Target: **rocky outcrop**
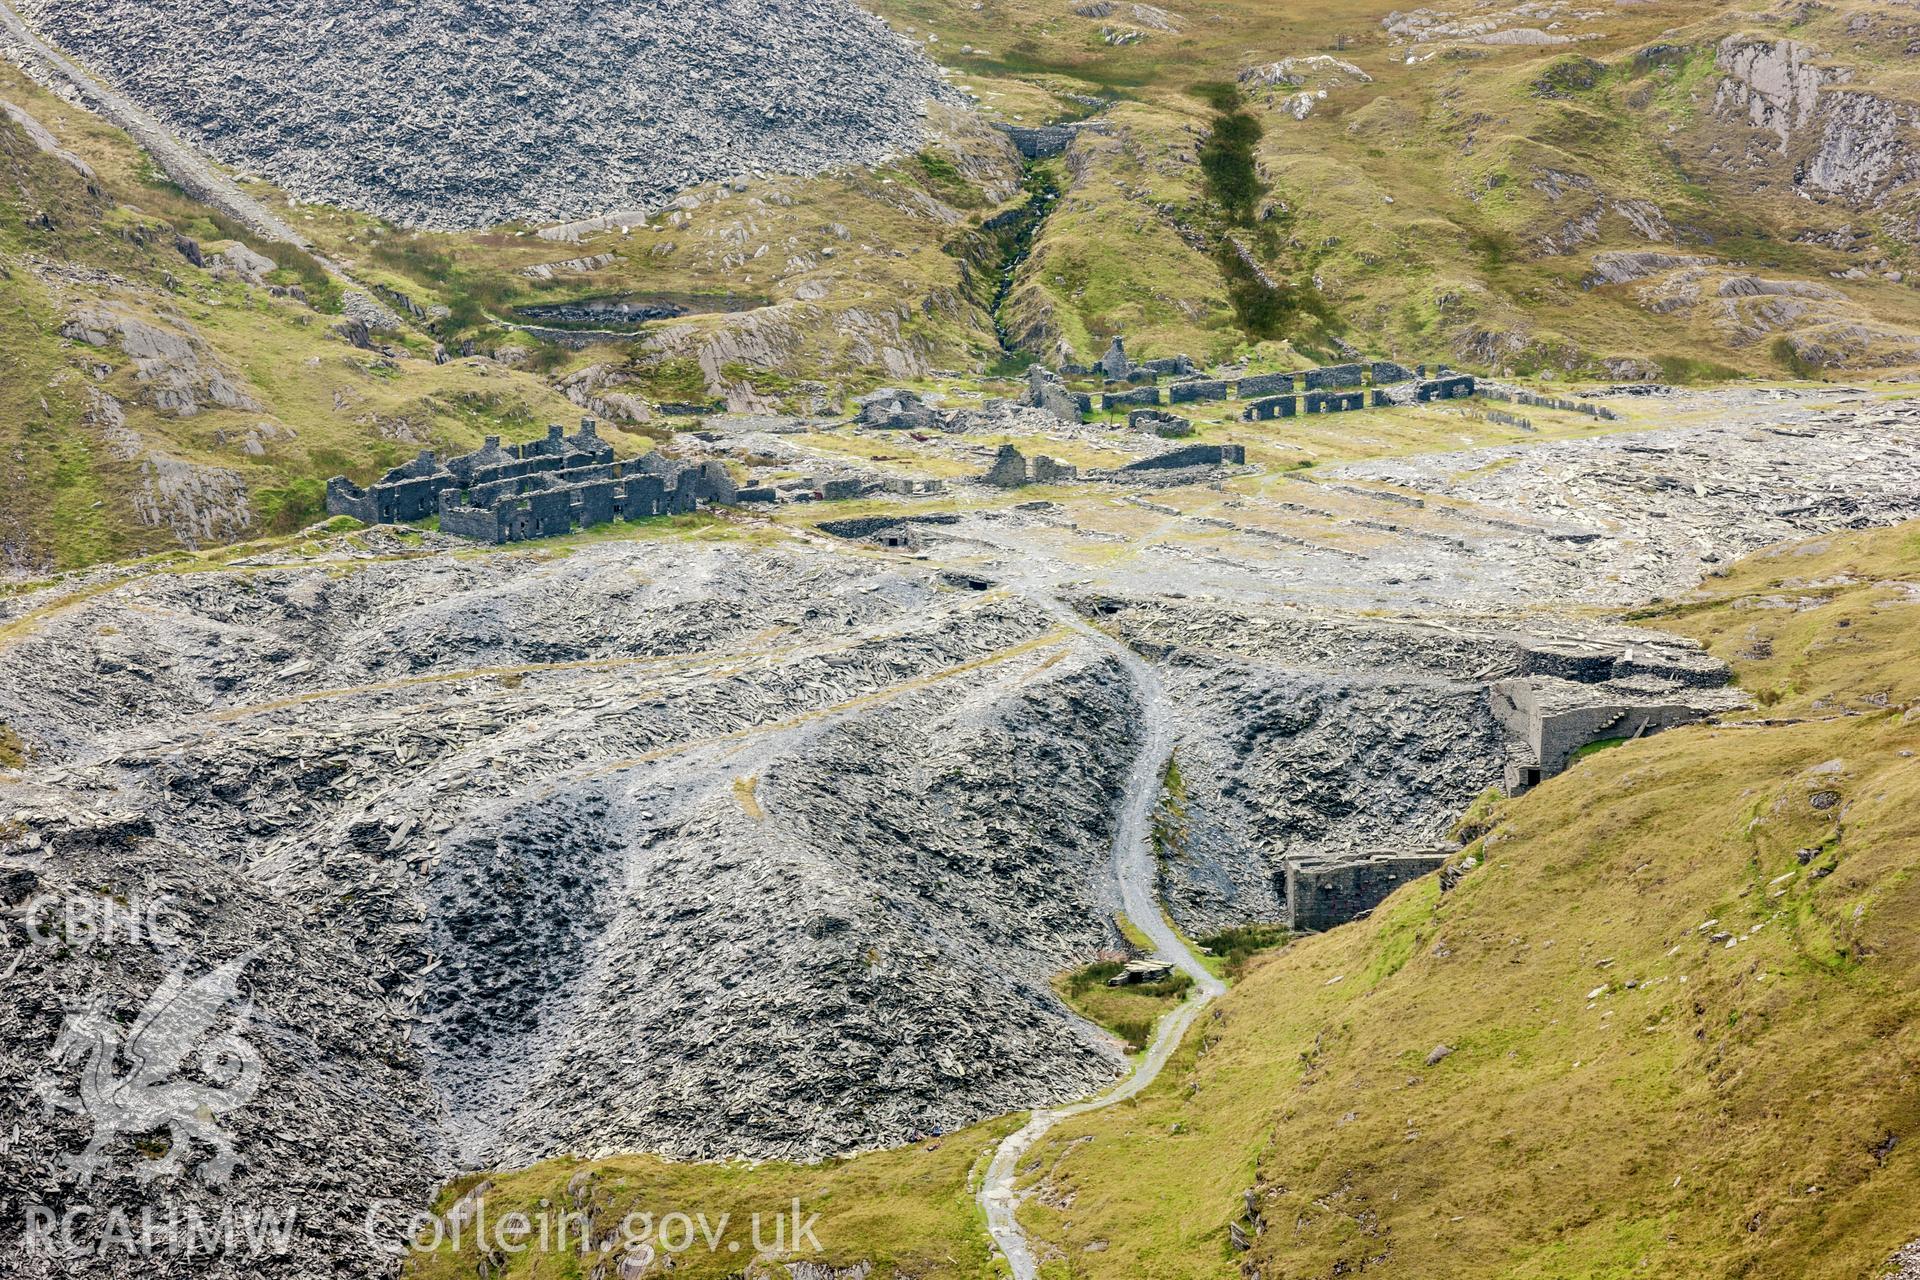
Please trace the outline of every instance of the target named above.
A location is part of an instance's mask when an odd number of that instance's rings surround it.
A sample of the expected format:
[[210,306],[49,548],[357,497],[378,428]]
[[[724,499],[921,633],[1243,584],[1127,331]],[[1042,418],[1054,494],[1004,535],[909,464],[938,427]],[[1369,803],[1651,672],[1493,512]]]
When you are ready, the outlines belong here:
[[1736,35],[1721,43],[1714,62],[1724,76],[1715,94],[1715,108],[1723,114],[1743,115],[1752,126],[1774,133],[1783,147],[1813,119],[1822,86],[1850,78],[1840,69],[1816,65],[1817,51],[1795,40]]
[[[1771,146],[1750,145],[1744,158],[1747,168],[1784,176],[1802,193],[1863,208],[1881,205],[1895,191],[1920,178],[1920,150],[1914,130],[1920,126],[1920,106],[1855,86],[1855,71],[1823,61],[1817,50],[1798,41],[1743,34],[1729,37],[1718,47],[1715,63],[1722,75],[1714,96],[1714,113],[1722,120],[1742,123],[1769,136]],[[1790,171],[1780,165],[1780,156],[1794,159]]]
[[1598,253],[1583,284],[1590,288],[1613,284],[1630,284],[1633,301],[1656,315],[1696,314],[1705,320],[1718,340],[1737,350],[1784,337],[1794,349],[1798,362],[1812,368],[1894,366],[1920,359],[1920,334],[1882,322],[1837,287],[1818,281],[1765,277],[1729,267],[1707,256],[1648,251]]
[[[90,387],[83,425],[100,437],[108,454],[118,462],[135,464],[138,481],[127,498],[135,520],[150,528],[168,528],[183,545],[193,548],[234,540],[249,532],[253,518],[248,488],[243,478],[232,470],[186,461],[157,448],[127,423],[125,405],[98,387]],[[285,435],[285,429],[264,420],[249,430],[250,441],[262,434]]]
[[633,379],[617,366],[602,363],[587,366],[564,375],[557,384],[570,401],[600,417],[614,422],[637,423],[648,421],[653,414],[646,400],[636,392],[619,389],[634,384]]
[[1820,113],[1820,136],[1806,164],[1800,185],[1858,206],[1875,205],[1887,192],[1920,178],[1920,150],[1916,150],[1916,128],[1920,126],[1920,107],[1867,93],[1836,91],[1824,96]]
[[902,38],[848,0],[754,0],[726,6],[675,4],[586,9],[546,0],[533,4],[433,0],[394,11],[360,0],[329,0],[318,6],[283,0],[204,12],[139,0],[101,6],[77,0],[34,0],[20,6],[36,29],[225,163],[266,176],[295,197],[366,210],[414,226],[441,228],[590,218],[620,208],[656,208],[675,192],[707,181],[772,172],[810,174],[915,148],[922,142],[924,101],[949,94],[933,66]]
[[536,281],[550,281],[561,275],[574,274],[586,274],[600,270],[615,263],[616,257],[612,252],[604,252],[548,263],[538,264],[523,269],[519,274]]
[[55,135],[24,109],[8,101],[0,100],[0,112],[17,127],[38,150],[65,163],[90,182],[94,180],[95,174],[91,167],[61,144]]
[[[1489,3],[1461,13],[1421,7],[1406,11],[1393,10],[1381,22],[1392,43],[1452,43],[1506,46],[1547,46],[1568,44],[1582,38],[1591,38],[1591,33],[1568,34],[1566,20],[1551,22],[1551,30],[1528,24],[1539,21],[1548,8],[1537,4],[1523,3],[1503,10]],[[1584,23],[1597,16],[1593,11],[1578,14],[1576,21]],[[1550,8],[1556,18],[1567,12],[1562,5]]]
[[1020,140],[1021,134],[1037,131],[998,127],[974,111],[936,100],[929,105],[928,123],[935,129],[935,148],[952,164],[961,178],[981,191],[990,203],[1001,204],[1019,195],[1023,178],[1022,156],[1028,154]]
[[1330,55],[1287,56],[1277,61],[1243,69],[1238,76],[1240,83],[1252,86],[1269,87],[1282,85],[1295,88],[1313,85],[1320,87],[1372,83],[1373,78],[1356,65]]
[[145,398],[158,409],[185,418],[209,408],[260,410],[261,406],[224,367],[184,321],[161,324],[139,317],[111,303],[87,303],[74,308],[60,331],[64,337],[96,347],[116,347],[132,360],[135,378],[144,388]]
[[1590,288],[1602,285],[1629,283],[1680,269],[1707,265],[1715,261],[1710,256],[1650,251],[1611,251],[1594,254],[1590,272],[1582,281],[1583,287]]
[[405,323],[394,309],[368,292],[349,288],[342,293],[342,314],[347,322],[362,325],[369,331],[377,333],[397,333],[405,330]]
[[205,260],[208,268],[254,285],[264,285],[269,274],[278,268],[278,264],[271,259],[255,251],[242,242],[235,241]]
[[1326,98],[1329,90],[1356,84],[1372,83],[1373,78],[1356,65],[1329,55],[1292,56],[1242,69],[1237,76],[1239,83],[1251,90],[1266,89],[1268,105],[1277,107],[1297,119],[1306,119],[1316,103]]

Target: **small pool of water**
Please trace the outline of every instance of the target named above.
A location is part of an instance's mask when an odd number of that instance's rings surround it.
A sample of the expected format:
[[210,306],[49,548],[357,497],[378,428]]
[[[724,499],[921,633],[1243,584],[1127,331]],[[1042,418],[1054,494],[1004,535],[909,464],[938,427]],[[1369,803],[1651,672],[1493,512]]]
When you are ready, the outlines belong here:
[[645,323],[689,315],[747,311],[770,304],[770,297],[739,293],[709,294],[658,292],[654,293],[631,293],[525,305],[513,309],[514,319],[526,324],[608,329],[637,328]]

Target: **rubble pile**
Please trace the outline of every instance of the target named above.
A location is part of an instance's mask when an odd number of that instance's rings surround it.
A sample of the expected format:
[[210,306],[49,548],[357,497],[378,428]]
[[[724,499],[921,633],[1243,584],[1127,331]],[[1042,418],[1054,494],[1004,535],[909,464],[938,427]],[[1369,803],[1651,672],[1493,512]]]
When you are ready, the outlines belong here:
[[[391,1069],[367,1080],[375,1116],[404,1110],[415,1122],[351,1138],[371,1188],[575,1150],[803,1159],[890,1143],[1082,1093],[1113,1078],[1119,1052],[1050,995],[1049,976],[1115,942],[1105,879],[1112,802],[1132,757],[1129,679],[1102,650],[1021,599],[948,587],[929,569],[882,571],[826,553],[690,546],[671,574],[632,544],[591,548],[554,562],[507,556],[297,566],[146,578],[102,592],[21,642],[0,670],[0,716],[30,740],[41,810],[99,806],[142,815],[125,867],[172,858],[180,893],[252,903],[225,925],[232,950],[274,946],[284,927],[354,959],[336,971],[255,970],[256,998],[333,1044],[360,1037]],[[141,978],[120,963],[46,957],[21,973],[14,1018],[110,980],[132,990]],[[0,1177],[52,1178],[35,1163],[63,1145],[44,1127],[0,1154]],[[285,1174],[326,1164],[309,1125],[256,1158]],[[54,1033],[36,1014],[14,1042],[41,1056]],[[279,1100],[300,1082],[268,1074],[260,1096]],[[108,870],[98,880],[138,898],[141,887]],[[5,821],[38,833],[46,820],[10,811]],[[354,985],[329,1001],[329,972]]]
[[581,9],[571,4],[431,1],[394,11],[360,0],[305,5],[279,0],[206,12],[135,0],[101,6],[65,0],[32,0],[20,7],[32,27],[225,164],[264,176],[296,199],[360,209],[414,227],[448,230],[519,220],[541,223],[593,218],[613,210],[656,210],[689,186],[768,173],[811,174],[919,148],[928,98],[954,98],[931,63],[885,23],[845,0],[763,0],[720,6],[675,4]]

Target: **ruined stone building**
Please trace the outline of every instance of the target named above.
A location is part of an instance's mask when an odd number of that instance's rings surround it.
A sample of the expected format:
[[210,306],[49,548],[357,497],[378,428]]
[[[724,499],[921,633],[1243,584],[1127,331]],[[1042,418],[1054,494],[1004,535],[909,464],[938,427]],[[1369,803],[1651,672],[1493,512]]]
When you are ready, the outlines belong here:
[[1057,375],[1037,363],[1028,368],[1028,389],[1020,401],[1022,405],[1042,410],[1064,421],[1078,422],[1091,411],[1091,397],[1068,389]]
[[[1504,790],[1516,795],[1567,769],[1586,747],[1636,738],[1711,718],[1747,704],[1745,694],[1728,684],[1732,672],[1697,643],[1657,633],[1602,626],[1556,635],[1516,634],[1510,654],[1498,664],[1506,670],[1484,684],[1484,712],[1498,729]],[[1287,860],[1274,871],[1289,927],[1298,930],[1321,930],[1368,913],[1401,884],[1442,867],[1450,855],[1446,849],[1414,848],[1350,853],[1329,849]]]
[[[1377,361],[1365,366],[1356,363],[1318,368],[1296,373],[1257,374],[1240,380],[1236,393],[1245,402],[1241,417],[1248,422],[1293,417],[1297,415],[1355,411],[1369,407],[1385,407],[1405,402],[1408,392],[1387,389],[1416,379],[1415,373],[1393,361]],[[1471,375],[1451,375],[1415,382],[1411,398],[1419,404],[1434,399],[1474,395],[1477,383]],[[1304,394],[1295,394],[1294,382],[1297,376]]]
[[1597,743],[1633,739],[1679,725],[1693,723],[1727,707],[1729,698],[1708,696],[1668,681],[1608,681],[1598,686],[1558,677],[1544,675],[1495,682],[1488,690],[1490,708],[1508,732],[1515,748],[1505,767],[1504,790],[1516,795],[1565,770],[1582,749]]
[[577,435],[565,436],[560,426],[550,426],[545,439],[503,447],[498,437],[488,437],[480,450],[441,461],[429,450],[364,488],[339,475],[327,482],[327,513],[347,515],[371,524],[408,522],[438,515],[441,532],[495,544],[556,535],[609,522],[689,512],[702,503],[731,503],[736,491],[732,478],[720,462],[681,463],[654,452],[633,462],[616,463],[611,446],[598,437],[595,421],[585,418]]
[[[1326,366],[1301,371],[1251,374],[1238,379],[1196,376],[1192,361],[1185,356],[1136,364],[1127,357],[1122,340],[1117,336],[1094,370],[1111,384],[1099,397],[1104,413],[1236,398],[1248,402],[1241,416],[1250,421],[1294,416],[1298,413],[1340,412],[1397,404],[1406,393],[1390,393],[1387,388],[1425,378],[1425,365],[1418,374],[1397,362],[1387,360]],[[1036,364],[1028,369],[1028,389],[1020,403],[1047,411],[1064,420],[1078,422],[1093,409],[1092,395],[1071,391],[1054,372]],[[1471,376],[1450,374],[1417,383],[1412,396],[1417,401],[1474,394],[1475,381]],[[1172,373],[1180,379],[1161,387],[1158,380],[1162,373]]]
[[1031,483],[1045,484],[1072,480],[1078,477],[1077,467],[1060,463],[1046,455],[1036,455],[1030,460],[1011,444],[1000,445],[993,464],[981,478],[984,483],[1000,488],[1016,488]]
[[1131,412],[1128,417],[1128,424],[1131,429],[1152,432],[1166,438],[1184,437],[1194,434],[1191,420],[1157,409],[1139,409]]
[[1445,373],[1434,378],[1421,381],[1413,388],[1416,402],[1425,403],[1435,399],[1459,398],[1475,395],[1477,381],[1472,375]]
[[1269,420],[1294,417],[1298,409],[1298,399],[1291,394],[1265,396],[1248,402],[1242,412],[1243,419],[1249,421]]
[[1123,337],[1116,334],[1112,339],[1109,347],[1092,371],[1100,373],[1111,382],[1151,381],[1161,376],[1185,376],[1196,372],[1197,367],[1191,357],[1184,355],[1134,362],[1128,356],[1125,350]]
[[1376,852],[1359,859],[1334,857],[1290,861],[1282,868],[1282,899],[1286,905],[1286,927],[1296,932],[1322,931],[1366,915],[1402,884],[1439,870],[1450,855],[1446,850],[1402,852]]

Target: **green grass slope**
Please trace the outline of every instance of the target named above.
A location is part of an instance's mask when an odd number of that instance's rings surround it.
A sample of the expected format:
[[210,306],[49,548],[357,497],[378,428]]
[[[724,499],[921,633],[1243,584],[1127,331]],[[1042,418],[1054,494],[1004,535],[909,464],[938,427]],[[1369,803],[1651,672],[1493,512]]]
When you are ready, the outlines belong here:
[[[381,339],[394,356],[355,348],[336,334],[341,283],[297,250],[256,240],[166,183],[127,137],[38,88],[12,67],[0,65],[0,98],[25,111],[89,172],[41,148],[27,128],[0,114],[0,470],[0,564],[24,575],[180,546],[199,546],[299,528],[323,515],[323,478],[342,471],[364,480],[428,447],[469,448],[491,433],[526,435],[581,413],[539,374],[488,360],[433,361],[431,337],[414,331]],[[154,367],[153,350],[108,334],[100,345],[70,333],[73,318],[104,313],[124,318],[190,348],[193,368]],[[219,268],[214,256],[238,246],[278,262],[256,283]],[[175,378],[191,387],[191,411],[168,396]],[[223,402],[208,392],[216,376],[235,392]],[[196,244],[206,265],[196,265],[177,245]],[[623,442],[630,453],[649,443],[636,436]]]

